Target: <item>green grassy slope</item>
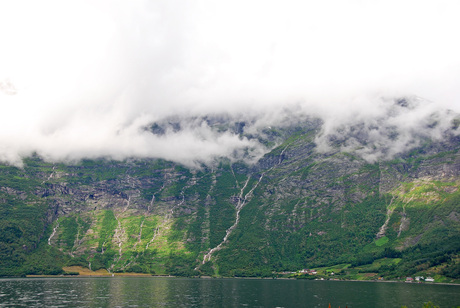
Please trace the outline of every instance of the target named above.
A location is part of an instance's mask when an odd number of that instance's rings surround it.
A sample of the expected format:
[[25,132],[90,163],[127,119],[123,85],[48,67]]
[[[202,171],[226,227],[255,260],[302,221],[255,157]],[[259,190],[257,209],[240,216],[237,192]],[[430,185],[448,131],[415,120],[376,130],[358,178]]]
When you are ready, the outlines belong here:
[[[141,272],[164,275],[271,276],[304,268],[341,266],[342,277],[368,279],[378,275],[393,278],[411,275],[435,276],[439,282],[459,278],[460,216],[459,142],[455,138],[442,144],[428,143],[391,161],[368,163],[353,152],[334,151],[325,153],[316,151],[314,128],[299,128],[282,143],[253,166],[223,160],[213,167],[191,170],[163,160],[131,160],[120,162],[105,160],[88,160],[69,165],[48,163],[35,156],[25,160],[24,168],[0,165],[0,275],[59,274],[65,265],[77,265],[114,272]],[[272,128],[272,134],[284,135]]]

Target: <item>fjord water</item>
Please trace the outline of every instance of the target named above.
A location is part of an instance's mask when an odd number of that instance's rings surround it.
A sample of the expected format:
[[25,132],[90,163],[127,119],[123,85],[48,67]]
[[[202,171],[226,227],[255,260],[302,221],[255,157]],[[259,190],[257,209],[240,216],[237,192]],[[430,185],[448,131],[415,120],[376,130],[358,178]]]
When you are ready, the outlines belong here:
[[431,301],[441,307],[452,307],[460,305],[460,286],[452,285],[441,285],[390,283],[327,281],[274,280],[260,279],[206,279],[112,277],[108,278],[46,278],[0,279],[0,307],[328,307],[329,302],[334,307],[400,307],[404,304],[408,307],[422,307],[424,302]]

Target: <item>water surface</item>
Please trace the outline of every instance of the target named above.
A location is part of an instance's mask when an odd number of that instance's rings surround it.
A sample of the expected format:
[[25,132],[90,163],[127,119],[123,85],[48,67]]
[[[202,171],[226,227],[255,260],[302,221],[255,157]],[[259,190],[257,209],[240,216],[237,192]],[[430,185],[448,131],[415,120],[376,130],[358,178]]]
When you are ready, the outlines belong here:
[[329,302],[334,307],[398,307],[405,306],[421,308],[424,302],[430,301],[442,307],[460,306],[460,286],[450,285],[362,282],[247,279],[202,279],[145,277],[141,278],[127,277],[108,277],[106,278],[46,278],[0,279],[0,307],[328,307]]

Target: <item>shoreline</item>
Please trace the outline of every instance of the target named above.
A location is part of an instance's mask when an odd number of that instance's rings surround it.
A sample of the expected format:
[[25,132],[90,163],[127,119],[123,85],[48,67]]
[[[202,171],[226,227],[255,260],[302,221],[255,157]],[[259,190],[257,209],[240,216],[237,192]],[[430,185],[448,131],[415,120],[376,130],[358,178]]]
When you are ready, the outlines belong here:
[[[318,279],[312,280],[308,280],[292,278],[278,278],[256,277],[211,277],[207,276],[197,277],[186,277],[166,275],[156,275],[141,273],[115,273],[112,275],[103,274],[101,275],[27,275],[24,277],[15,276],[9,277],[0,277],[0,279],[23,279],[56,278],[60,278],[65,279],[72,278],[76,278],[80,279],[85,278],[118,278],[116,277],[125,278],[169,278],[192,279],[217,280],[224,279],[228,279],[269,280],[282,280],[315,281],[320,282],[324,281],[339,282],[354,282],[377,283],[408,283],[404,281],[390,280],[322,280]],[[407,284],[422,285],[447,285],[460,286],[460,283],[432,282],[424,282],[420,283],[409,283]]]

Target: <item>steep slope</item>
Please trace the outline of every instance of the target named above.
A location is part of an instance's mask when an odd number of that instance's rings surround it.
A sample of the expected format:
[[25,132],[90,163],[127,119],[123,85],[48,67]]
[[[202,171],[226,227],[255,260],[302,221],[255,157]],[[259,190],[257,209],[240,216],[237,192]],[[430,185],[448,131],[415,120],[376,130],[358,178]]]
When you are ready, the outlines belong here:
[[[459,139],[453,136],[446,144],[432,144],[422,147],[395,160],[384,162],[369,163],[350,153],[341,152],[320,154],[308,150],[309,137],[302,136],[291,143],[282,144],[283,156],[282,162],[266,173],[262,183],[254,192],[255,197],[241,212],[241,226],[229,240],[228,249],[218,253],[219,273],[225,275],[261,275],[260,269],[264,274],[339,263],[365,264],[386,256],[401,256],[406,252],[419,249],[417,255],[407,259],[407,270],[415,268],[408,264],[423,262],[429,267],[432,259],[443,255],[457,256],[459,247],[458,236],[459,228],[457,216],[459,209],[459,173],[460,161],[458,153]],[[264,160],[272,160],[269,153]]]
[[[382,139],[375,138],[375,123],[380,123],[379,134],[396,142],[402,134],[382,119],[340,127],[334,131],[324,129],[323,122],[315,118],[301,117],[289,125],[265,127],[257,131],[244,129],[247,124],[227,118],[207,118],[193,121],[206,121],[215,130],[232,132],[274,147],[254,164],[222,158],[213,164],[190,169],[174,163],[156,159],[138,159],[115,161],[107,159],[85,160],[75,163],[49,163],[36,156],[25,159],[23,168],[2,165],[0,176],[0,245],[1,275],[61,273],[63,265],[79,265],[95,270],[104,268],[111,272],[141,272],[178,275],[271,276],[275,273],[336,264],[348,264],[355,267],[370,264],[385,257],[396,261],[373,269],[389,277],[413,274],[426,271],[457,278],[460,243],[460,154],[460,140],[456,133],[458,120],[451,123],[442,132],[442,138],[432,138],[417,131],[411,138],[411,144],[398,153],[391,153],[391,145],[377,146]],[[172,128],[180,130],[180,122],[154,123],[150,129],[156,135]],[[394,108],[405,108],[402,101],[397,101]],[[429,122],[429,129],[436,129],[439,125]]]

